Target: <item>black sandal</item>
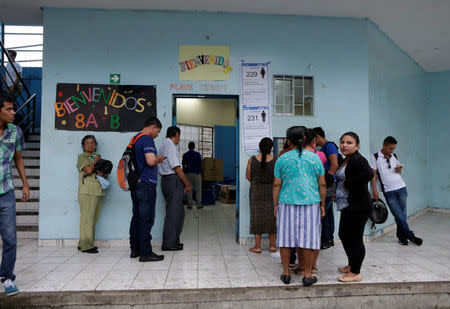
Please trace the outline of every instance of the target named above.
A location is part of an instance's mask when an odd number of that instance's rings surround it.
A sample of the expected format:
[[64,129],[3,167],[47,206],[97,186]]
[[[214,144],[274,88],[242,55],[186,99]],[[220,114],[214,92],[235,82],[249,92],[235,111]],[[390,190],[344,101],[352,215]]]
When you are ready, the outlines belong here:
[[285,284],[290,284],[291,280],[291,276],[289,275],[281,275],[280,280],[281,278],[281,281]]

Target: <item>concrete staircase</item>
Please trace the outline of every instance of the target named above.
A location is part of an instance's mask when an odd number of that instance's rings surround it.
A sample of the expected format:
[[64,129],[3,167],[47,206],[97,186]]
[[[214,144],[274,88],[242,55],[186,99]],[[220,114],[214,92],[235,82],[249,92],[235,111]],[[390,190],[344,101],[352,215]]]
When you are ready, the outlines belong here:
[[26,149],[22,153],[24,161],[26,174],[30,189],[30,197],[28,202],[21,202],[22,192],[22,182],[17,170],[13,164],[12,174],[15,188],[16,204],[16,214],[17,234],[18,238],[27,238],[38,239],[39,211],[39,186],[40,164],[40,135],[30,135],[26,143]]

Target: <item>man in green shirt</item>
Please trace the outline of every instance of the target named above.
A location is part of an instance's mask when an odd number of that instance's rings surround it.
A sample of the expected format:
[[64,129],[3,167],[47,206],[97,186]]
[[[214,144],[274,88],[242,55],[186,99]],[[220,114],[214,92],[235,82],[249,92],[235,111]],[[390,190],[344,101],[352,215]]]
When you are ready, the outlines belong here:
[[27,201],[29,197],[29,188],[25,173],[24,163],[21,152],[24,148],[24,138],[20,128],[12,124],[15,113],[12,98],[0,94],[0,140],[1,144],[0,151],[1,157],[0,170],[1,174],[0,193],[0,231],[3,243],[2,259],[0,269],[0,277],[4,287],[6,295],[10,296],[18,293],[18,289],[13,282],[15,280],[14,269],[16,258],[17,247],[16,224],[16,201],[14,191],[14,186],[11,173],[12,160],[13,160],[21,178],[23,184],[22,197],[22,201]]

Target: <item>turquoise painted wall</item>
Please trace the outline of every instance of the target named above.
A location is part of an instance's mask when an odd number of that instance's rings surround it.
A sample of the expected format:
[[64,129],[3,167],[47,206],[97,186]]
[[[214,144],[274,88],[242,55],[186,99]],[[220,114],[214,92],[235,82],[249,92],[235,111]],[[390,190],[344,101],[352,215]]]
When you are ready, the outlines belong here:
[[431,206],[441,208],[450,208],[450,162],[449,158],[450,146],[450,141],[448,135],[449,130],[450,102],[450,71],[445,72],[429,73],[426,74],[427,85],[429,96],[429,128],[430,132],[429,137],[430,144],[429,151],[429,159],[431,171],[430,179],[431,181]]
[[[397,139],[398,143],[396,152],[401,162],[405,165],[403,177],[407,185],[408,193],[408,216],[416,213],[430,204],[429,194],[431,186],[428,175],[429,170],[428,149],[427,144],[428,134],[427,130],[428,102],[425,74],[422,68],[398,47],[394,42],[378,29],[376,25],[369,21],[367,22],[368,36],[369,87],[370,133],[370,152],[374,153],[381,149],[384,138],[391,135]],[[384,225],[395,223],[391,214],[386,224],[376,227],[381,229]]]
[[[209,13],[49,9],[43,9],[44,22],[44,52],[41,160],[40,239],[78,238],[79,208],[77,202],[77,175],[75,167],[77,155],[81,152],[80,140],[88,132],[55,131],[53,106],[57,82],[108,83],[110,73],[121,73],[122,84],[157,84],[158,117],[162,120],[164,131],[172,122],[171,95],[176,92],[169,89],[170,83],[179,83],[177,67],[179,45],[229,45],[232,69],[229,81],[208,83],[225,85],[226,89],[219,94],[240,95],[240,61],[271,61],[270,74],[284,74],[313,75],[315,82],[315,117],[273,117],[273,136],[283,136],[287,128],[292,125],[321,126],[327,131],[329,139],[336,141],[343,132],[350,130],[359,132],[362,142],[362,154],[367,155],[370,150],[368,56],[367,21],[356,19]],[[97,239],[127,239],[131,214],[131,203],[129,194],[121,191],[114,182],[105,199],[96,234]],[[117,163],[124,148],[132,134],[126,134],[101,132],[95,134],[99,142],[98,148],[105,158]],[[245,179],[245,167],[250,155],[240,150],[240,237],[249,237],[249,226],[248,183]],[[155,239],[161,239],[164,211],[162,195],[159,191],[153,235]],[[195,90],[205,82],[193,82]],[[161,137],[156,140],[157,146],[162,141]],[[110,177],[115,181],[115,172]]]

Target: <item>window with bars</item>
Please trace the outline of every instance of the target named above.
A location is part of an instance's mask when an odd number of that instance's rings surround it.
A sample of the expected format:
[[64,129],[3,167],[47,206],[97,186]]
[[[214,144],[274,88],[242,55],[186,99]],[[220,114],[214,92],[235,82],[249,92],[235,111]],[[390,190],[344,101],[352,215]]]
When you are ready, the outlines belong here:
[[187,148],[190,141],[194,142],[196,146],[195,150],[199,152],[202,156],[202,158],[213,158],[214,132],[214,128],[210,127],[177,124],[181,131],[181,136],[180,141],[178,145],[178,149],[181,156],[190,149]]
[[283,137],[274,137],[274,148],[273,152],[276,157],[279,157],[281,152],[282,150],[283,152],[285,141],[286,143],[287,139]]
[[[4,45],[7,50],[10,49],[15,50],[17,53],[16,61],[23,67],[42,67],[43,49],[43,26],[27,26],[5,25],[4,41]],[[8,60],[5,56],[5,66]]]
[[274,115],[311,116],[313,115],[313,77],[309,76],[276,75],[274,75]]

